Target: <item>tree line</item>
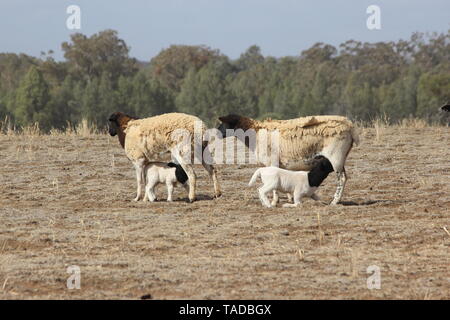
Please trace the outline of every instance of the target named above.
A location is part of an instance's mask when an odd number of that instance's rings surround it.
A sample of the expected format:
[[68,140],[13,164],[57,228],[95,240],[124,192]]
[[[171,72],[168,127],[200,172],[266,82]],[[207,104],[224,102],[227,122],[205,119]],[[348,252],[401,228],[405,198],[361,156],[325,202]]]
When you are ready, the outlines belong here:
[[23,54],[0,53],[0,118],[8,117],[19,127],[37,123],[43,131],[55,128],[63,129],[84,119],[100,127],[105,126],[107,117],[114,111],[122,111],[138,117],[144,117],[176,111],[197,115],[212,126],[218,116],[235,113],[257,118],[287,119],[302,116],[324,114],[341,114],[357,120],[367,121],[382,116],[394,121],[409,117],[417,117],[432,121],[439,121],[438,107],[450,100],[450,32],[428,34],[414,33],[408,41],[366,43],[350,40],[336,47],[319,42],[298,55],[278,58],[262,55],[260,48],[254,44],[236,59],[231,59],[217,50],[204,46],[172,45],[145,63],[129,56],[129,48],[115,30],[106,30],[88,37],[79,33],[73,34],[68,42],[62,43],[64,61],[55,61],[51,51],[36,57]]

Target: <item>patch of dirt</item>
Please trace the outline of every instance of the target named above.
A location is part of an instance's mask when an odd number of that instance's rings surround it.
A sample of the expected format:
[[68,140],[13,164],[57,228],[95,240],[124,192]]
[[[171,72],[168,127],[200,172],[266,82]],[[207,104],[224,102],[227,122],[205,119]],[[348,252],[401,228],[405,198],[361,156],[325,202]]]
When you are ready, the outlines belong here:
[[[450,299],[450,236],[444,229],[450,230],[450,147],[450,128],[403,129],[394,127],[385,129],[375,142],[374,129],[363,129],[361,146],[352,149],[346,167],[349,177],[342,204],[329,207],[335,188],[335,177],[331,174],[320,188],[321,202],[306,200],[300,208],[262,208],[255,188],[246,187],[256,165],[218,165],[223,197],[213,200],[213,186],[202,167],[197,168],[199,201],[189,204],[183,187],[176,189],[174,203],[159,201],[154,203],[132,202],[135,195],[135,176],[132,166],[115,138],[104,135],[93,136],[88,139],[74,136],[0,136],[0,263],[0,299],[138,299],[149,294],[155,299]],[[68,277],[67,266],[79,265],[81,273],[81,289],[69,290],[66,285]],[[379,266],[381,278],[381,290],[368,290],[367,283],[369,266]],[[165,188],[161,186],[158,198],[165,199]]]

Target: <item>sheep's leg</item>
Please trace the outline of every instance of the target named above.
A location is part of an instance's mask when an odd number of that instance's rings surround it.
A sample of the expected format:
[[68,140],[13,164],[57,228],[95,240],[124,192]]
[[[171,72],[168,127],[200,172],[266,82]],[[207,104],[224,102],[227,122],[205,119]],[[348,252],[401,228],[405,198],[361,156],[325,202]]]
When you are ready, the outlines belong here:
[[188,194],[189,194],[189,185],[190,184],[187,183],[183,184],[183,186],[184,190],[185,189]]
[[345,169],[344,167],[342,172],[337,172],[337,184],[338,184],[332,203],[331,201],[331,205],[337,205],[341,199],[343,194],[344,189],[347,179]]
[[189,196],[188,194],[189,202],[191,202],[191,203],[195,201],[196,178],[196,177],[195,173],[192,166],[193,165],[182,163],[180,161],[180,164],[186,173],[188,177],[189,189]]
[[214,196],[217,198],[221,196],[221,192],[219,184],[217,177],[217,170],[213,166],[202,161],[202,164],[203,166],[206,170],[211,178],[212,178],[214,186]]
[[186,173],[187,177],[188,175],[189,193],[188,198],[191,203],[195,201],[196,178],[195,172],[194,172],[192,164],[188,164],[185,160],[180,154],[178,150],[172,150],[172,155],[181,166]]
[[168,195],[167,200],[168,202],[172,202],[173,200],[172,201],[173,189],[173,185],[171,183],[167,183],[167,189]]
[[142,197],[142,186],[146,181],[144,166],[145,161],[144,159],[140,159],[133,163],[136,171],[137,185],[137,195],[134,201],[139,201]]
[[277,190],[273,190],[273,198],[271,204],[272,206],[276,206],[279,200],[279,198]]

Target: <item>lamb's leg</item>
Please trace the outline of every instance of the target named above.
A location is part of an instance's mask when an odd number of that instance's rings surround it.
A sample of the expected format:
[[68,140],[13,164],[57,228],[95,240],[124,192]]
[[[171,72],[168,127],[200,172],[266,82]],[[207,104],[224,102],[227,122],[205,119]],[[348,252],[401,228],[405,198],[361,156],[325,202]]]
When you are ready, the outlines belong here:
[[272,206],[276,206],[279,200],[279,198],[277,190],[273,190],[273,198],[271,204]]
[[316,201],[319,201],[320,199],[320,198],[317,194],[313,193],[311,196],[312,199]]
[[294,199],[294,203],[289,203],[283,204],[283,207],[289,208],[298,207],[300,204],[301,206],[301,199],[302,195],[298,191],[294,191],[293,197]]
[[271,208],[272,207],[270,202],[267,196],[267,194],[272,190],[266,186],[263,186],[258,189],[259,195],[260,200],[263,205],[269,208]]
[[346,173],[344,168],[342,172],[337,172],[337,184],[338,184],[332,203],[331,201],[331,205],[335,205],[338,204],[342,197],[344,189],[347,179]]
[[140,159],[133,163],[136,171],[137,185],[137,195],[134,201],[139,201],[142,197],[143,196],[142,191],[142,184],[146,183],[144,166],[145,161],[144,159]]
[[287,193],[287,196],[288,200],[287,198],[288,203],[293,203],[293,197],[291,193]]
[[214,196],[217,198],[221,196],[221,192],[219,184],[217,177],[217,170],[213,166],[202,161],[202,164],[203,166],[206,170],[211,178],[212,178],[214,186]]
[[167,189],[168,195],[167,200],[168,202],[172,202],[173,200],[172,201],[173,189],[173,185],[171,183],[167,183]]
[[148,193],[148,197],[150,202],[154,202],[156,200],[155,187],[156,186],[151,186],[153,187],[149,188]]

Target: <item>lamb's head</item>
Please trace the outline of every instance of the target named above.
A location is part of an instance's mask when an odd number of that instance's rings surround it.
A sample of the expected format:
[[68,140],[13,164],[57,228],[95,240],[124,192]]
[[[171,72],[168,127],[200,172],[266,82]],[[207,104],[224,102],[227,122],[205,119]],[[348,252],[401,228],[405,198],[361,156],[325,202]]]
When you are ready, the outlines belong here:
[[441,108],[442,111],[446,112],[450,112],[450,103],[446,103],[448,104],[443,105]]
[[334,171],[333,167],[329,160],[326,157],[320,156],[321,157],[319,160],[318,165],[322,172],[327,173],[327,174]]
[[230,115],[219,117],[220,122],[222,123],[216,128],[220,131],[222,139],[223,138],[225,138],[229,136],[233,136],[233,134],[227,134],[227,129],[230,129],[235,130],[241,128],[240,124],[241,124],[243,119],[245,119],[246,118],[235,114],[230,114]]
[[128,122],[129,121],[137,118],[127,115],[121,112],[115,112],[108,117],[109,127],[109,133],[111,136],[115,136],[120,132],[121,132]]

